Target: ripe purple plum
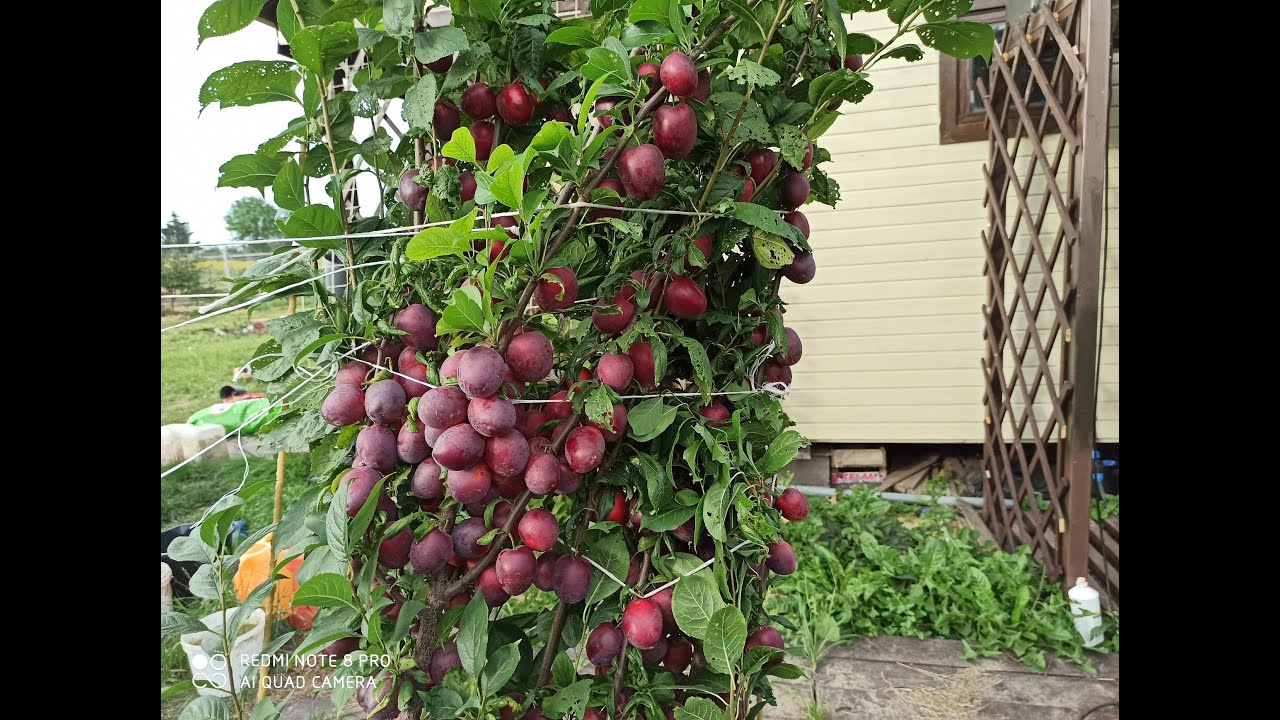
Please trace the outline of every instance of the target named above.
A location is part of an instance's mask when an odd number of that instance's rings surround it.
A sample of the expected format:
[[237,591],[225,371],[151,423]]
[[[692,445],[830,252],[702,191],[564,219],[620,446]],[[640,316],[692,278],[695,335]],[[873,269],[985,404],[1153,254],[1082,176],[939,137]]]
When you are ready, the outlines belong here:
[[493,124],[486,120],[476,122],[469,128],[474,142],[477,161],[482,163],[488,160],[492,150],[495,133],[495,128]]
[[655,370],[655,363],[651,345],[648,341],[639,341],[632,344],[627,353],[633,363],[636,379],[644,390],[654,389],[656,383]]
[[804,520],[809,513],[809,506],[806,496],[795,488],[788,488],[780,494],[774,502],[774,506],[787,521],[798,522]]
[[571,431],[565,445],[566,458],[572,470],[578,473],[586,473],[598,467],[603,458],[605,450],[605,441],[602,434],[598,429],[588,426],[580,426]]
[[[628,299],[622,296],[622,290],[614,296],[612,303],[607,303],[601,300],[592,312],[592,322],[598,331],[606,335],[616,335],[624,331],[630,324],[635,316],[635,305]],[[619,311],[606,313],[602,310],[616,307]]]
[[459,364],[458,373],[459,388],[470,398],[484,398],[494,395],[501,387],[506,371],[505,361],[497,351],[487,346],[475,346],[468,351]]
[[498,555],[495,564],[498,579],[504,591],[513,596],[519,595],[526,591],[533,583],[537,562],[533,552],[528,546],[520,546],[515,548],[501,551]]
[[682,103],[675,105],[662,105],[653,115],[653,133],[654,143],[665,158],[681,159],[687,156],[696,146],[698,128],[695,114],[687,104]]
[[692,95],[696,92],[698,84],[698,73],[692,60],[682,52],[674,51],[667,55],[662,61],[659,74],[663,84],[670,93],[678,97],[687,97]]
[[593,629],[587,638],[586,651],[587,657],[592,664],[597,667],[606,667],[621,653],[623,646],[623,637],[615,623],[606,621]]
[[[345,364],[338,372],[335,381],[336,386],[349,385],[355,386],[359,389],[362,389],[370,367],[361,362],[357,361],[352,361]],[[361,415],[363,415],[363,408],[361,405]]]
[[376,425],[363,428],[357,435],[355,446],[355,455],[357,462],[361,462],[382,474],[387,474],[394,471],[398,456],[397,433],[386,426]]
[[582,481],[582,476],[573,470],[565,460],[559,460],[559,477],[556,488],[557,494],[564,495],[570,495],[576,492],[581,487]]
[[365,391],[364,403],[366,414],[371,422],[381,425],[389,425],[402,422],[405,418],[407,398],[403,388],[393,379],[384,379],[371,384]]
[[618,162],[618,171],[619,177],[629,196],[641,201],[656,198],[665,182],[666,171],[664,156],[659,148],[652,144],[643,144],[623,150]]
[[591,565],[585,558],[569,556],[562,556],[556,562],[554,576],[554,589],[557,596],[562,602],[573,604],[581,601],[586,598],[590,586],[591,576]]
[[707,308],[707,300],[704,292],[692,279],[671,273],[663,299],[664,305],[671,314],[681,319],[697,319],[705,313]]
[[365,393],[358,384],[341,384],[336,386],[325,399],[321,408],[321,416],[328,424],[340,427],[350,426],[365,419]]
[[450,470],[446,479],[447,485],[451,496],[460,503],[466,504],[479,502],[485,499],[492,486],[492,472],[488,466],[482,462],[477,462],[464,470]]
[[[434,131],[437,136],[447,141],[461,125],[459,110],[448,102],[438,99],[434,107],[433,120]],[[448,57],[451,65],[452,56]]]
[[410,552],[410,562],[415,571],[425,574],[436,572],[445,566],[453,553],[453,540],[451,536],[439,528],[435,528],[420,540],[414,543]]
[[488,120],[496,113],[496,96],[493,90],[485,83],[479,82],[468,87],[462,94],[460,98],[460,103],[462,111],[474,120],[481,121]]
[[554,551],[547,551],[540,554],[537,558],[534,581],[534,585],[540,590],[547,592],[553,591],[555,587],[555,566],[562,554]]
[[[347,516],[354,518],[366,502],[377,483],[382,478],[382,474],[370,467],[365,466],[354,468],[345,475],[341,483],[348,488],[347,495]],[[394,505],[383,489],[379,495],[377,506],[378,510],[390,511],[394,509]]]
[[499,396],[476,397],[469,402],[467,414],[468,421],[477,432],[486,437],[491,437],[505,433],[515,427],[516,417],[515,406],[508,400]]
[[442,683],[448,671],[456,668],[460,669],[462,666],[456,642],[451,642],[432,654],[429,666],[429,675],[433,683],[438,685]]
[[670,640],[667,653],[663,661],[664,667],[669,671],[676,674],[680,674],[687,670],[691,662],[694,650],[692,643],[686,638]]
[[543,496],[548,495],[556,489],[560,476],[560,464],[558,459],[549,453],[541,452],[535,452],[529,459],[525,469],[524,479],[527,487],[534,495]]
[[812,254],[807,252],[800,252],[795,254],[793,261],[782,268],[783,276],[797,284],[806,284],[814,279],[816,275],[816,265]]
[[750,165],[750,174],[755,185],[759,186],[774,169],[778,160],[776,153],[772,150],[767,148],[758,148],[748,153],[746,158]]
[[623,612],[622,621],[623,634],[628,643],[642,650],[652,649],[656,646],[663,633],[663,614],[659,607],[650,599],[638,598],[629,603]]
[[443,468],[453,471],[469,468],[481,459],[484,453],[485,439],[468,424],[463,423],[449,428],[438,437],[433,447],[432,459]]
[[419,463],[411,478],[411,494],[421,500],[430,501],[443,499],[445,490],[443,485],[441,468],[434,460],[427,458]]
[[407,306],[396,313],[393,323],[394,328],[409,333],[403,337],[403,341],[408,348],[416,350],[434,350],[438,344],[436,333],[437,320],[433,312],[426,306],[418,302]]
[[456,523],[452,535],[454,553],[464,560],[472,560],[477,559],[487,552],[487,546],[478,545],[477,541],[490,531],[481,517],[470,517]]
[[401,462],[412,465],[419,464],[429,457],[430,450],[425,441],[422,426],[417,426],[417,431],[410,431],[407,423],[400,428],[397,434],[397,454]]
[[554,360],[554,349],[545,335],[536,331],[526,331],[513,337],[507,348],[505,356],[506,362],[512,373],[517,379],[526,382],[540,382],[550,373]]
[[406,528],[390,538],[384,540],[379,544],[378,560],[381,565],[394,569],[400,569],[409,563],[411,550],[414,538],[413,532]]
[[565,267],[549,268],[543,275],[550,274],[560,279],[555,282],[544,277],[539,279],[534,293],[534,300],[541,309],[552,311],[565,310],[572,307],[577,298],[578,290],[578,284],[576,276],[572,269]]
[[806,216],[801,212],[796,210],[789,213],[783,217],[784,221],[800,230],[805,239],[808,239],[810,235],[810,226]]
[[790,575],[797,569],[797,559],[794,551],[790,544],[782,540],[768,544],[768,555],[766,561],[767,567],[775,573],[781,575]]
[[399,195],[401,200],[409,210],[416,212],[422,211],[425,206],[428,193],[428,189],[414,181],[421,172],[416,168],[411,168],[402,175],[399,182]]
[[780,198],[785,209],[792,210],[801,206],[807,201],[811,190],[809,181],[803,173],[797,172],[787,172],[782,179],[780,191]]
[[600,358],[596,370],[596,377],[604,384],[619,392],[626,388],[634,377],[635,370],[633,362],[628,355],[620,353],[607,353]]
[[525,472],[530,460],[530,452],[528,440],[518,430],[510,429],[504,432],[492,435],[486,440],[483,459],[496,475],[506,477],[515,477]]
[[535,99],[521,83],[512,83],[505,86],[496,98],[496,110],[499,116],[510,125],[519,127],[527,124],[533,115],[535,104]]
[[536,508],[526,512],[521,518],[518,524],[518,533],[522,542],[533,550],[540,551],[550,550],[557,543],[559,532],[558,523],[554,515],[549,511],[543,508]]

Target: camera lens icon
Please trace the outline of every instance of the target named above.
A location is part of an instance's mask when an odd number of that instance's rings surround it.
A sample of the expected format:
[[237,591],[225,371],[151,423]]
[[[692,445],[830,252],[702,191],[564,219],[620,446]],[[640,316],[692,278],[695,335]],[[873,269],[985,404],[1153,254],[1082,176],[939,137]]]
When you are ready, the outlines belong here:
[[193,670],[215,687],[226,687],[229,683],[229,678],[226,671],[228,666],[225,655],[219,654],[212,655],[197,655],[191,659],[191,665]]

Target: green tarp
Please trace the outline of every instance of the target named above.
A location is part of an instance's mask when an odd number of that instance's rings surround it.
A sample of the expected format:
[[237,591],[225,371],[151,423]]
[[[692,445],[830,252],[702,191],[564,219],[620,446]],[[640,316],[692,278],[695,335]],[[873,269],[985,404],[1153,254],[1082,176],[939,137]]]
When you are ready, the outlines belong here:
[[265,424],[276,418],[282,409],[278,406],[262,412],[272,404],[269,399],[263,397],[244,399],[233,402],[219,403],[198,411],[186,421],[193,425],[208,425],[213,424],[222,425],[229,433],[253,418],[241,431],[246,434],[255,434]]

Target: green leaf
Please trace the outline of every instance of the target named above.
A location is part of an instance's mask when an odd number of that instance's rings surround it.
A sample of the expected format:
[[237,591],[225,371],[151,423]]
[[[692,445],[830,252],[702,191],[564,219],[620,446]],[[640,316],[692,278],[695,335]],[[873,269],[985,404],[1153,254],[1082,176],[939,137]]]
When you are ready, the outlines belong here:
[[190,579],[188,585],[191,592],[194,596],[205,599],[216,600],[220,598],[220,591],[218,585],[218,579],[213,566],[209,564],[200,566]]
[[291,158],[286,160],[272,182],[273,199],[276,205],[286,210],[295,211],[303,207],[305,200],[304,179],[300,168],[296,161]]
[[290,46],[294,59],[305,68],[323,78],[328,78],[339,63],[359,49],[359,40],[352,22],[339,22],[331,25],[306,27],[296,33]]
[[497,648],[488,658],[480,678],[482,695],[487,697],[496,695],[511,678],[520,660],[520,642],[514,642]]
[[546,42],[575,47],[597,47],[598,43],[590,29],[582,26],[565,26],[554,31],[547,36]]
[[578,718],[582,716],[589,698],[593,680],[588,679],[575,682],[565,687],[560,688],[555,694],[543,700],[541,704],[542,711],[551,718],[561,718],[567,716]]
[[735,202],[733,209],[733,216],[737,219],[766,232],[790,240],[795,244],[803,243],[804,239],[799,229],[783,221],[775,211],[753,203]]
[[402,117],[409,124],[411,129],[426,132],[431,130],[434,114],[434,110],[437,97],[437,85],[434,74],[428,73],[423,75],[411,89],[406,93],[402,107]]
[[925,45],[953,57],[964,59],[979,57],[989,59],[995,40],[993,27],[984,22],[966,21],[949,21],[923,24],[916,27],[917,34]]
[[414,50],[417,61],[423,64],[431,63],[464,50],[470,45],[465,31],[461,28],[450,26],[429,29],[414,36]]
[[294,605],[306,605],[320,607],[344,607],[352,609],[358,613],[359,609],[352,601],[352,587],[350,581],[342,575],[335,573],[323,573],[315,576],[300,585],[296,592],[292,601]]
[[757,230],[753,233],[752,244],[753,253],[759,264],[770,269],[779,269],[794,261],[794,251],[781,239],[775,235]]
[[326,205],[315,204],[304,207],[291,214],[289,218],[281,228],[287,237],[297,238],[324,237],[342,235],[341,221],[337,213],[333,208]]
[[246,154],[233,157],[219,167],[220,176],[216,187],[251,187],[262,190],[273,183],[283,164],[283,159],[278,156],[269,157],[253,154]]
[[191,561],[205,563],[211,563],[215,558],[215,553],[212,547],[205,543],[196,535],[176,537],[170,544],[167,553],[171,560],[184,562]]
[[424,229],[412,238],[406,247],[405,252],[408,261],[420,262],[448,255],[456,255],[464,258],[464,253],[470,249],[470,243],[466,236],[457,233],[446,227],[433,227]]
[[883,58],[894,58],[903,59],[909,62],[916,62],[924,59],[924,54],[921,48],[914,44],[905,44],[893,48],[882,55]]
[[594,388],[588,395],[584,404],[584,410],[588,421],[598,424],[613,430],[613,403],[609,391],[605,386],[601,385]]
[[[588,548],[586,555],[598,565],[607,569],[620,579],[625,579],[629,570],[630,552],[622,533],[618,531],[605,535]],[[592,572],[591,581],[586,603],[589,606],[609,597],[622,586],[601,572]]]
[[[771,146],[774,141],[767,119],[760,105],[754,99],[747,102],[742,118],[734,134],[734,142],[738,143],[752,141]],[[727,135],[729,130],[743,105],[744,96],[739,93],[727,91],[713,94],[709,99],[716,110],[717,128],[722,135]]]
[[563,141],[573,142],[574,137],[566,124],[558,121],[546,121],[530,142],[530,147],[540,153],[550,153],[555,151]]
[[394,36],[406,38],[412,34],[415,0],[384,0],[383,26],[386,32]]
[[779,471],[793,460],[798,450],[808,444],[808,440],[795,430],[787,429],[770,443],[764,457],[757,466],[763,475],[771,475]]
[[565,686],[571,684],[577,676],[573,661],[568,656],[565,652],[558,653],[553,661],[552,672],[552,677],[557,686]]
[[231,720],[231,714],[225,699],[220,697],[201,696],[185,707],[178,720]]
[[804,156],[808,153],[809,142],[801,130],[795,127],[787,127],[778,132],[779,150],[783,159],[794,168],[802,168]]
[[658,436],[669,427],[676,417],[678,408],[674,406],[668,406],[664,404],[661,398],[651,398],[641,402],[632,408],[628,415],[628,433],[631,437],[639,442],[646,442]]
[[656,22],[666,27],[669,21],[668,0],[638,0],[632,4],[628,13],[628,21],[634,24],[646,21]]
[[806,674],[805,670],[793,664],[782,663],[766,668],[766,674],[772,676],[784,679],[794,680],[804,678]]
[[[817,106],[833,103],[837,100],[844,100],[855,104],[860,102],[874,89],[862,74],[843,67],[835,72],[822,75],[814,79],[810,84],[807,91],[807,97],[811,105]],[[818,135],[811,133],[811,138]]]
[[330,502],[330,507],[326,515],[325,535],[328,546],[335,557],[345,557],[347,553],[347,524],[348,518],[346,509],[349,484],[343,484],[335,493]]
[[906,18],[916,12],[924,4],[930,0],[892,0],[888,6],[886,14],[891,21],[896,24],[901,25]]
[[827,24],[833,35],[833,46],[837,58],[847,57],[846,44],[847,31],[839,6],[839,0],[825,0],[825,9],[824,16]]
[[486,172],[493,174],[502,168],[503,164],[515,157],[515,153],[509,144],[504,143],[492,149],[485,168]]
[[676,506],[672,508],[668,508],[653,514],[642,513],[642,528],[655,532],[665,532],[675,529],[692,518],[695,512],[695,507],[689,506]]
[[708,638],[708,630],[711,620],[716,613],[726,606],[714,582],[707,572],[703,571],[682,579],[675,587],[672,604],[673,613],[679,628],[689,636],[701,640]]
[[933,0],[925,6],[923,14],[928,22],[936,22],[951,19],[968,13],[973,5],[973,0]]
[[199,44],[209,38],[229,35],[247,27],[259,16],[267,0],[217,0],[206,9],[199,20],[198,29]]
[[284,709],[284,705],[276,705],[274,701],[269,697],[265,697],[255,704],[254,708],[249,720],[278,720]]
[[582,69],[582,74],[585,79],[595,81],[602,78],[621,84],[627,84],[632,80],[630,65],[623,60],[613,49],[604,47],[596,47],[587,51],[587,62]]
[[394,645],[407,637],[421,610],[427,608],[426,604],[412,598],[404,601],[391,636],[386,641],[386,645]]
[[747,59],[743,59],[732,69],[727,74],[729,78],[737,81],[762,87],[768,87],[778,84],[781,80],[781,76],[772,70]]
[[468,127],[460,127],[454,131],[450,140],[444,144],[440,151],[443,156],[464,162],[476,163],[476,153],[475,142]]
[[477,70],[490,56],[490,51],[488,45],[484,43],[476,43],[469,47],[455,58],[453,65],[447,75],[440,91],[446,93],[458,87],[468,84]]
[[495,177],[489,188],[496,200],[509,208],[517,209],[522,208],[524,176],[524,169],[520,163],[512,163]]
[[708,488],[701,504],[703,525],[714,539],[722,542],[726,540],[725,522],[729,505],[728,491],[730,487],[728,483],[718,483]]
[[495,22],[500,22],[504,19],[500,0],[472,0],[469,4],[471,8],[477,16]]
[[647,495],[650,507],[657,508],[665,507],[673,501],[672,482],[666,475],[663,467],[653,456],[643,452],[637,452],[632,459],[639,468],[646,482]]
[[675,720],[725,720],[728,711],[723,710],[712,701],[701,697],[690,697],[683,706],[676,706],[674,713]]
[[742,612],[736,606],[726,606],[716,612],[709,621],[703,643],[703,653],[709,668],[719,673],[726,674],[732,673],[742,656],[747,634],[746,622]]
[[685,336],[677,336],[676,341],[685,348],[689,356],[695,375],[695,382],[701,391],[703,403],[706,404],[710,402],[711,394],[713,390],[711,365],[706,350],[700,342],[693,338]]
[[446,334],[463,330],[468,330],[476,332],[483,332],[485,324],[485,315],[481,304],[483,299],[480,290],[472,285],[454,291],[451,302],[446,308],[437,325],[437,333]]
[[161,637],[171,637],[189,633],[203,632],[209,630],[202,622],[181,612],[171,611],[161,614]]
[[488,620],[489,609],[482,593],[476,592],[464,611],[460,620],[457,642],[459,656],[464,669],[473,676],[479,676],[485,668],[489,633]]
[[211,74],[202,85],[199,95],[201,111],[216,101],[221,108],[248,106],[277,101],[297,101],[296,89],[302,78],[292,63],[281,61],[244,61],[223,68]]

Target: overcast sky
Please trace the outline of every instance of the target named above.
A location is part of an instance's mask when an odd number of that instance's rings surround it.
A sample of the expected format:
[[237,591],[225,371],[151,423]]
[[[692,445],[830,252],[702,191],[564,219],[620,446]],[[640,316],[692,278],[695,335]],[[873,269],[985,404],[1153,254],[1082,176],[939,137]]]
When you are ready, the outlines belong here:
[[211,73],[235,62],[254,59],[268,60],[276,58],[277,35],[273,29],[257,21],[235,35],[208,39],[197,51],[197,23],[208,2],[201,0],[161,3],[161,153],[161,226],[167,221],[172,210],[191,225],[194,241],[206,243],[228,241],[223,218],[230,204],[239,197],[258,193],[252,188],[216,188],[219,166],[233,155],[254,152],[258,144],[281,131],[301,111],[295,103],[279,102],[220,110],[216,105],[199,114],[198,89]]

